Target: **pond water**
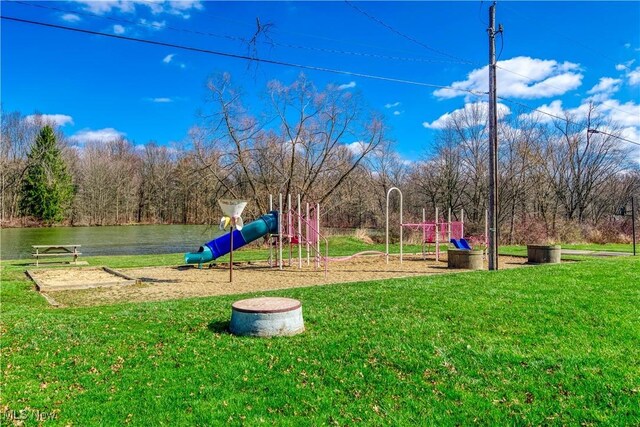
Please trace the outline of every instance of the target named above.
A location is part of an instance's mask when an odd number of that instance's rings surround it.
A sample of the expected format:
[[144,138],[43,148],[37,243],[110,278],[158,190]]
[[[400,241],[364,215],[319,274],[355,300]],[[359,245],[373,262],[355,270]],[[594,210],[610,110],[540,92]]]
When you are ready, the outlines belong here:
[[72,227],[28,228],[9,228],[0,230],[0,259],[31,259],[32,245],[63,244],[81,244],[80,252],[84,255],[90,256],[101,255],[114,255],[161,254],[197,251],[200,245],[209,241],[221,233],[217,227],[202,225],[136,225],[132,226]]

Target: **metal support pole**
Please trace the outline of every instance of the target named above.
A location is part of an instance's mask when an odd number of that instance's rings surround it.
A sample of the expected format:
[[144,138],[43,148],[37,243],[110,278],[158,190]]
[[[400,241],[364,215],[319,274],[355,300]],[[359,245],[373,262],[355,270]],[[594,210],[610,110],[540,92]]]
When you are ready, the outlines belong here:
[[636,256],[636,238],[635,217],[636,216],[635,209],[634,198],[632,195],[631,199],[632,219],[632,231],[633,251],[633,255]]
[[[272,234],[269,234],[268,244],[269,246],[269,267],[273,267],[274,264],[273,259],[273,249]],[[269,196],[269,212],[273,212],[273,196],[271,193]],[[280,221],[279,217],[277,221]]]
[[297,211],[298,219],[298,266],[300,270],[302,267],[302,227],[301,204],[301,197],[299,193],[298,195],[298,207]]
[[464,209],[461,208],[460,214],[461,228],[461,237],[464,238]]
[[451,240],[451,208],[449,208],[448,210],[448,214],[447,233],[447,242],[448,244]]
[[283,250],[282,245],[282,232],[283,228],[282,223],[284,215],[283,214],[283,204],[282,195],[280,192],[279,197],[279,204],[278,227],[278,239],[279,269],[281,270],[283,269],[282,254]]
[[426,249],[425,251],[426,245],[426,211],[423,207],[422,214],[422,250],[423,260],[426,260]]
[[439,214],[437,206],[435,209],[435,237],[436,261],[439,261],[439,236],[440,232],[438,218]]
[[[315,240],[316,238],[317,267],[319,267],[320,257],[321,259],[320,244],[320,204],[316,204],[316,221]],[[329,261],[325,259],[325,265]]]
[[310,217],[310,210],[309,203],[306,203],[306,244],[307,262],[307,266],[311,265],[310,264],[310,231],[309,224],[311,220]]
[[388,265],[389,257],[389,203],[390,193],[394,190],[398,191],[400,195],[400,263],[402,263],[403,253],[403,229],[402,225],[403,221],[403,199],[402,192],[396,187],[392,187],[387,191],[386,200],[386,262]]
[[230,246],[229,277],[229,282],[232,283],[233,277],[233,232],[235,228],[235,220],[232,216],[231,221],[230,242]]
[[288,219],[287,230],[286,232],[288,237],[289,243],[289,261],[288,266],[291,267],[292,263],[292,239],[294,230],[293,221],[292,209],[291,194],[288,194],[287,197],[288,204],[287,209],[287,217]]

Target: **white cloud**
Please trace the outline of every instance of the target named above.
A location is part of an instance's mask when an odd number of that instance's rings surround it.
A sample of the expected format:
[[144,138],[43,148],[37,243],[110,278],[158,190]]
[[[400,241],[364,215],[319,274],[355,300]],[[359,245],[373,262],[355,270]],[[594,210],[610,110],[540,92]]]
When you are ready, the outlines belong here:
[[397,116],[401,115],[401,112],[396,110],[396,111],[393,112],[393,115]]
[[184,69],[186,68],[186,64],[184,63],[179,63],[174,60],[176,54],[169,54],[165,56],[162,61],[163,63],[168,64],[172,63],[176,66],[182,69]]
[[154,30],[161,30],[165,28],[166,26],[166,22],[165,20],[161,21],[149,21],[145,19],[140,19],[140,24],[147,26]]
[[178,15],[186,19],[190,18],[190,14],[189,11],[194,10],[202,10],[203,8],[202,2],[199,0],[178,0],[174,1],[168,1],[169,7],[167,8],[167,12],[174,15]]
[[120,35],[126,32],[125,27],[119,24],[115,24],[114,26],[113,24],[113,30],[114,34]]
[[553,100],[550,104],[546,104],[536,108],[539,111],[534,111],[530,113],[523,114],[518,117],[521,119],[532,119],[542,123],[548,123],[552,121],[557,117],[564,117],[565,113],[562,104],[562,100]]
[[[620,131],[620,136],[629,140],[637,142],[640,142],[640,128],[638,127],[634,127],[631,126],[623,128]],[[639,155],[638,161],[640,162],[640,157]],[[636,148],[638,150],[640,150],[640,149]]]
[[[560,63],[554,60],[545,60],[521,56],[497,63],[497,78],[499,82],[497,89],[499,96],[527,99],[534,99],[561,95],[580,86],[583,78],[578,64],[568,62]],[[442,99],[453,98],[459,96],[468,96],[470,91],[484,93],[488,92],[488,65],[479,69],[474,70],[469,73],[466,80],[452,83],[450,88],[445,88],[434,91],[435,96]]]
[[359,155],[363,153],[365,149],[365,145],[364,141],[356,141],[349,144],[345,144],[346,147],[355,155]]
[[599,112],[605,115],[618,125],[625,127],[636,127],[640,129],[640,104],[637,104],[631,101],[621,104],[618,100],[608,99],[598,106]]
[[[610,121],[621,127],[628,128],[634,127],[640,130],[640,104],[636,104],[632,101],[621,104],[618,100],[610,99],[606,99],[597,103],[597,109],[591,112],[593,118],[598,117],[606,122]],[[546,104],[536,108],[537,111],[521,115],[520,118],[524,119],[531,118],[543,123],[549,123],[556,119],[556,117],[565,118],[565,116],[571,117],[584,118],[589,113],[591,97],[575,108],[569,109],[563,108],[561,100],[555,100],[546,106]]]
[[29,123],[35,123],[39,118],[42,122],[53,124],[56,126],[64,126],[68,124],[72,125],[74,124],[72,116],[61,114],[37,114],[35,115],[29,115],[25,117],[25,121]]
[[167,97],[157,97],[155,98],[151,98],[151,102],[158,103],[170,103],[174,101],[171,98]]
[[[536,110],[519,116],[520,119],[531,119],[541,123],[550,123],[555,120],[560,119],[564,120],[567,117],[584,117],[588,114],[591,107],[589,102],[584,102],[575,108],[563,108],[561,100],[553,100],[550,104],[546,104],[536,108]],[[597,110],[591,112],[593,118],[601,116],[603,109]],[[591,100],[594,98],[589,98],[586,100]]]
[[613,94],[619,90],[622,80],[614,78],[606,77],[602,77],[598,83],[586,93],[593,95],[592,99],[595,101],[601,101],[609,98]]
[[87,10],[93,13],[100,15],[111,13],[115,13],[132,14],[136,12],[136,8],[147,8],[152,14],[156,15],[167,14],[180,16],[186,19],[190,18],[190,13],[195,10],[202,10],[203,6],[201,0],[180,0],[176,1],[140,0],[71,0],[81,5]]
[[84,5],[85,8],[93,13],[102,15],[109,13],[113,10],[128,13],[135,11],[135,2],[129,2],[117,0],[104,0],[100,1],[86,0],[75,0],[74,2],[79,4]]
[[630,69],[630,68],[635,62],[635,58],[624,63],[617,64],[615,65],[615,69],[618,71],[622,71],[626,69]]
[[[445,128],[449,121],[453,118],[462,114],[469,115],[474,115],[479,112],[485,119],[488,115],[489,106],[488,102],[475,102],[473,103],[466,103],[463,108],[455,110],[452,112],[444,114],[437,119],[430,123],[426,121],[422,123],[423,127],[430,129],[441,129]],[[508,106],[507,106],[498,102],[497,107],[498,119],[512,113]]]
[[390,103],[385,104],[385,108],[388,109],[394,108],[399,106],[402,104],[399,101],[398,102]]
[[628,49],[629,48],[631,47],[631,43],[628,43],[628,42],[624,44],[624,47]]
[[636,67],[633,71],[631,71],[627,74],[628,82],[629,84],[633,86],[638,85],[640,84],[640,67]]
[[410,167],[417,163],[417,161],[412,159],[405,159],[401,158],[400,161],[403,165]]
[[67,22],[73,23],[78,22],[81,20],[81,17],[75,14],[71,13],[66,13],[61,16],[61,19]]
[[[640,127],[635,126],[631,126],[620,128],[614,128],[607,126],[600,126],[597,130],[601,132],[616,135],[617,137],[626,139],[630,141],[640,142]],[[617,138],[610,138],[610,144],[616,144],[618,147],[629,150],[628,155],[628,159],[632,160],[640,164],[640,147],[637,145],[633,145],[627,142]],[[603,136],[609,138],[606,134]]]
[[354,81],[352,81],[346,84],[339,85],[337,89],[339,90],[343,90],[352,88],[356,87],[356,82]]
[[79,131],[70,137],[69,138],[70,142],[81,143],[85,143],[91,141],[108,141],[113,140],[126,135],[124,132],[121,132],[113,128],[105,128],[97,130],[85,129]]

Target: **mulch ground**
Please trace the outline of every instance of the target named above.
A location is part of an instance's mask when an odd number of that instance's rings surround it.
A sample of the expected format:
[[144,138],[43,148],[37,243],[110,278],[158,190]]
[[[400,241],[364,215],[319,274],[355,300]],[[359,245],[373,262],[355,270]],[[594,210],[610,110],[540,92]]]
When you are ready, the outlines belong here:
[[[447,269],[446,255],[436,262],[432,254],[425,260],[419,255],[405,255],[402,264],[397,256],[390,258],[388,265],[381,256],[354,258],[348,261],[330,262],[328,266],[328,273],[325,278],[324,268],[304,265],[299,269],[297,263],[280,269],[271,267],[265,262],[234,264],[233,283],[229,283],[229,274],[228,263],[200,269],[190,266],[137,268],[118,270],[126,275],[139,279],[139,284],[127,286],[108,286],[82,290],[51,291],[46,293],[62,306],[87,306],[129,302],[157,301],[195,297],[251,293],[291,288],[317,286],[340,283],[379,280],[394,278],[454,273],[467,270]],[[38,270],[38,280],[56,285],[55,281],[62,281],[73,285],[87,280],[92,277],[86,273],[90,270],[81,268],[49,269]],[[526,258],[500,256],[500,268],[513,268],[526,266]]]

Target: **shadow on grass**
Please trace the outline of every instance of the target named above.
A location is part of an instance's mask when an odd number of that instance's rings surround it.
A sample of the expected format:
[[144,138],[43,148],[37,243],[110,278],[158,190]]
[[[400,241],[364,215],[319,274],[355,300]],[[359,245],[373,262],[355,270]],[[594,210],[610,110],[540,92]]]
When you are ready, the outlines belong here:
[[230,324],[230,322],[226,320],[224,321],[212,321],[212,322],[208,324],[208,329],[212,332],[220,334],[230,334],[229,328]]

